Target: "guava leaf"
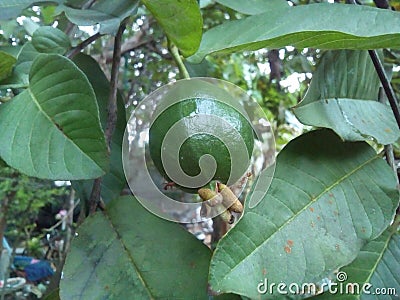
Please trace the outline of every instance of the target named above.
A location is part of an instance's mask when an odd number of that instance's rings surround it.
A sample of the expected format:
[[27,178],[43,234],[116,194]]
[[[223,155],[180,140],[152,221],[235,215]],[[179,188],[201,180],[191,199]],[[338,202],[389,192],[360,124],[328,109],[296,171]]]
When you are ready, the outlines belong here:
[[15,57],[5,52],[1,51],[0,52],[0,81],[6,78],[11,74],[13,66],[15,65],[16,61]]
[[93,90],[85,75],[67,58],[54,54],[39,54],[32,63],[29,76],[29,87],[10,101],[0,105],[0,141],[0,155],[8,165],[28,175],[41,178],[66,180],[95,178],[104,174],[108,167],[108,156],[103,132],[100,125],[98,108]]
[[65,33],[58,29],[50,26],[42,26],[35,30],[32,37],[32,44],[38,52],[44,53],[65,54],[67,50],[71,47],[70,41],[68,37]]
[[[122,143],[124,132],[126,125],[125,111],[124,102],[120,93],[118,93],[117,104],[117,124],[112,139],[111,144],[110,165],[109,170],[103,178],[101,185],[101,196],[106,204],[110,201],[119,196],[126,183],[126,181],[122,165]],[[97,62],[90,56],[80,53],[74,57],[73,61],[86,75],[95,92],[100,114],[100,121],[104,131],[106,127],[108,106],[109,90],[110,84]],[[93,184],[93,179],[86,181],[73,181],[72,185],[79,193],[81,199],[89,199]]]
[[198,63],[207,55],[214,53],[231,53],[246,50],[256,50],[262,48],[279,48],[290,45],[299,48],[305,48],[310,47],[324,49],[357,49],[362,50],[382,48],[398,48],[400,44],[400,13],[393,11],[358,5],[330,4],[321,3],[317,4],[296,6],[247,17],[239,20],[226,22],[209,30],[204,33],[200,46],[195,55],[190,57],[191,62]]
[[12,19],[20,15],[20,14],[22,10],[31,6],[37,3],[56,3],[64,0],[57,0],[49,1],[45,0],[37,1],[17,0],[19,1],[0,0],[0,9],[1,13],[0,16],[0,20],[7,20]]
[[102,34],[110,34],[115,35],[121,22],[127,17],[134,14],[136,12],[139,0],[119,0],[113,1],[101,0],[96,2],[90,9],[78,9],[63,5],[58,6],[56,9],[57,14],[64,12],[69,21],[80,26],[86,26],[99,24],[100,26],[99,32]]
[[196,0],[188,0],[184,1],[176,0],[165,1],[161,0],[142,0],[143,3],[152,14],[164,30],[169,39],[178,47],[184,56],[188,56],[194,54],[198,48],[200,44],[202,33],[202,24],[203,26],[202,18],[199,6]]
[[[400,289],[400,234],[393,232],[394,228],[390,228],[383,233],[380,237],[368,243],[363,247],[355,260],[349,265],[341,269],[340,272],[344,272],[347,278],[344,282],[336,280],[337,284],[345,287],[349,284],[353,285],[354,295],[348,293],[346,294],[324,292],[315,299],[346,299],[350,300],[375,298],[380,299],[376,292],[381,292],[391,290],[391,294],[386,294],[389,298],[392,296],[399,297]],[[363,293],[363,286],[365,290]]]
[[286,0],[267,0],[269,1],[261,0],[235,1],[229,0],[217,0],[215,1],[223,5],[241,13],[249,15],[253,15],[263,13],[269,11],[275,11],[283,8],[287,8],[288,4]]
[[329,276],[337,269],[350,263],[355,259],[364,243],[377,237],[386,229],[392,220],[399,201],[399,194],[396,188],[397,183],[392,170],[381,157],[365,142],[343,142],[332,130],[323,129],[304,134],[290,142],[278,155],[276,165],[275,174],[268,192],[258,205],[251,209],[246,201],[244,214],[237,224],[220,240],[211,260],[209,280],[212,289],[217,292],[232,292],[252,298],[270,298],[271,294],[260,295],[257,290],[257,285],[267,277],[269,283],[298,283],[316,283]]
[[381,144],[390,144],[400,138],[400,132],[390,107],[378,101],[379,86],[380,82],[372,62],[367,51],[359,51],[342,50],[325,52],[314,74],[309,88],[303,100],[293,109],[296,116],[302,123],[319,127],[331,128],[345,140],[354,141],[366,140],[372,137]]
[[100,212],[90,217],[77,229],[78,235],[72,242],[63,271],[63,278],[60,284],[60,293],[61,299],[69,300],[82,299],[208,299],[207,290],[207,273],[211,252],[207,247],[177,224],[162,219],[150,213],[133,197],[127,196],[116,199],[109,204],[105,212]]

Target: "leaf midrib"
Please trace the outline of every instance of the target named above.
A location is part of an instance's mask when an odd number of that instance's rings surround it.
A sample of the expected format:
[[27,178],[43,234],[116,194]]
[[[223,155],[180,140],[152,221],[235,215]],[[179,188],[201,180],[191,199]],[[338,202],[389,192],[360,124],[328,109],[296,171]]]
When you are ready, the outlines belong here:
[[383,251],[381,251],[376,262],[373,266],[366,280],[365,281],[366,283],[370,282],[371,277],[372,277],[376,270],[378,266],[381,261],[383,256],[388,248],[388,244],[389,244],[394,233],[390,233],[392,234],[389,234],[386,240],[387,241],[384,241],[385,244],[383,248],[382,247]]
[[[86,152],[82,149],[69,137],[61,130],[56,126],[57,123],[45,112],[36,98],[32,91],[30,87],[28,87],[28,91],[30,96],[40,112],[44,115],[56,130],[56,131],[61,132],[61,133],[65,138],[67,140],[73,144],[78,150],[96,166],[101,170],[104,171],[99,165],[96,161],[93,160],[93,158],[86,154]],[[48,170],[52,173],[53,173],[50,169]],[[68,173],[70,173],[69,170]],[[66,168],[66,163],[65,166]]]
[[329,102],[333,102],[338,103],[341,101],[350,101],[348,102],[355,101],[363,101],[363,103],[367,102],[378,103],[383,105],[384,106],[388,106],[384,104],[377,101],[378,100],[368,99],[351,98],[347,97],[323,97],[325,98],[320,98],[311,102],[306,103],[302,105],[300,105],[301,103],[293,108],[294,110],[307,107],[308,106],[310,106],[318,104],[328,104]]
[[277,230],[266,239],[263,242],[247,255],[226,274],[219,282],[223,282],[226,278],[231,273],[244,261],[249,258],[252,254],[256,252],[265,244],[270,240],[279,232],[286,227],[294,220],[312,205],[320,199],[320,197],[331,190],[339,184],[348,178],[353,174],[360,170],[367,165],[381,156],[377,154],[372,157],[351,171],[346,174],[338,180],[326,188],[303,208],[283,223],[281,226],[277,227]]
[[142,276],[140,270],[136,264],[134,259],[131,254],[128,248],[123,241],[123,239],[116,227],[114,225],[111,218],[106,214],[103,214],[106,219],[108,220],[113,231],[115,232],[117,240],[118,240],[125,251],[134,268],[139,279],[142,283],[145,289],[151,298],[151,299],[155,299],[155,297],[151,292],[150,288]]

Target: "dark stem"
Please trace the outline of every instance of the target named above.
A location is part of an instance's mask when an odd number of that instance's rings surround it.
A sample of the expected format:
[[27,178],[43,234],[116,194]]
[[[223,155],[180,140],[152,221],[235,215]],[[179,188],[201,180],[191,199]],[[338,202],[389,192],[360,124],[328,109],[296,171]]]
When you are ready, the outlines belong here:
[[110,88],[108,108],[108,115],[107,124],[105,132],[105,136],[109,151],[110,153],[111,147],[111,140],[115,129],[117,118],[117,103],[118,81],[118,77],[120,65],[121,57],[122,36],[126,26],[127,18],[121,24],[115,37],[111,74],[110,84]]
[[76,25],[69,21],[68,22],[65,30],[65,34],[68,36],[72,36],[74,31],[75,31],[76,27]]
[[[112,136],[114,132],[116,124],[117,118],[117,101],[118,81],[118,77],[121,58],[121,48],[123,32],[124,32],[128,18],[121,23],[121,24],[115,37],[114,42],[114,46],[112,66],[111,72],[110,87],[107,122],[105,132],[105,136],[106,142],[108,149],[109,154],[111,150],[111,144]],[[94,214],[97,208],[101,203],[100,199],[101,187],[102,177],[95,179],[89,201],[89,214]],[[104,206],[100,205],[100,209]]]
[[[397,169],[394,154],[393,149],[393,145],[391,144],[387,145],[384,145],[384,148],[385,158],[387,162],[392,169],[397,180],[397,184],[399,184],[399,179],[397,173]],[[385,101],[384,94],[382,88],[380,88],[379,91],[379,102],[384,103]]]
[[368,50],[370,56],[375,67],[377,73],[382,85],[386,95],[388,99],[399,129],[400,129],[400,114],[395,93],[388,79],[384,70],[383,64],[381,62],[375,50]]
[[386,9],[390,8],[390,6],[387,0],[374,0],[374,4],[375,2],[376,7],[384,9]]
[[[400,114],[398,106],[398,102],[396,96],[392,87],[385,73],[383,65],[378,56],[376,50],[368,50],[370,56],[375,68],[384,90],[387,97],[398,126],[400,130]],[[384,9],[389,7],[389,6],[386,0],[381,1],[377,0],[374,0],[375,4],[378,8],[382,8]]]
[[98,204],[100,201],[101,185],[102,181],[102,177],[100,177],[95,179],[93,185],[91,193],[89,200],[89,214],[94,214],[96,211]]
[[89,45],[96,40],[102,36],[102,34],[98,33],[96,33],[80,43],[75,47],[70,50],[65,56],[71,59]]

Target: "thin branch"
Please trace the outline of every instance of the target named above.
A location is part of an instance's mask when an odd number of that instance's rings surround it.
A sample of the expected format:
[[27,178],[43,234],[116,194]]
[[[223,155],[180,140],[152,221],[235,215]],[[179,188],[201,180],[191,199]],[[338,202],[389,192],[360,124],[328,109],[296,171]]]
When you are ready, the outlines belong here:
[[400,129],[400,112],[398,106],[398,102],[396,98],[396,96],[392,87],[388,79],[384,70],[383,64],[381,62],[375,50],[368,50],[370,56],[375,67],[377,73],[382,85],[386,95],[388,99],[399,129]]
[[121,24],[115,37],[114,44],[114,50],[112,66],[111,71],[110,88],[108,108],[108,115],[107,124],[105,132],[106,141],[108,146],[109,152],[111,149],[111,140],[115,129],[117,118],[117,100],[118,82],[118,78],[119,70],[121,59],[121,55],[122,37],[126,26],[127,18]]
[[100,177],[95,179],[93,185],[91,193],[89,200],[89,214],[94,214],[100,201],[100,195],[101,189],[102,177]]
[[[397,181],[397,184],[399,184],[399,179],[398,177],[396,164],[394,155],[393,146],[394,145],[390,144],[388,145],[384,145],[384,148],[385,158],[387,162],[392,169]],[[382,89],[383,88],[380,88],[379,93],[379,102],[383,103],[385,102],[384,93]]]
[[80,43],[75,47],[70,50],[65,56],[71,59],[89,45],[96,40],[102,36],[102,34],[98,33],[96,33]]
[[[128,18],[121,23],[121,24],[115,37],[114,42],[114,49],[110,83],[110,90],[108,104],[108,115],[106,127],[105,132],[105,136],[106,142],[108,149],[109,154],[111,150],[111,144],[112,136],[114,132],[116,124],[117,118],[117,101],[118,79],[119,70],[121,58],[121,48],[123,32],[124,32]],[[94,213],[99,205],[100,203],[100,208],[103,207],[100,200],[101,187],[102,177],[95,179],[89,201],[90,209],[89,213],[92,214]]]
[[172,42],[168,40],[168,47],[171,54],[178,67],[180,74],[182,78],[189,79],[190,77],[190,76],[183,62],[178,49]]
[[[46,232],[50,232],[52,231],[62,224],[63,222],[72,217],[73,217],[73,213],[80,201],[80,199],[79,199],[69,208],[72,208],[72,210],[70,209],[65,216],[64,216],[55,224],[49,228],[45,228],[42,230]],[[73,199],[74,199],[75,194],[75,190],[71,189],[70,200]]]
[[[382,85],[386,95],[388,99],[399,129],[400,129],[400,113],[396,96],[392,87],[385,73],[383,65],[378,56],[376,51],[374,50],[368,50],[370,56]],[[384,8],[384,4],[382,2],[384,1],[374,1],[378,8]]]

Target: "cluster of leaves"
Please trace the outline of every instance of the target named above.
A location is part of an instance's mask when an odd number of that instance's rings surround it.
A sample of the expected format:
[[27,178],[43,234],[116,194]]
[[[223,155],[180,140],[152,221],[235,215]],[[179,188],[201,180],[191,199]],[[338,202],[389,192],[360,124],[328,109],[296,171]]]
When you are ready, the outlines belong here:
[[[397,225],[390,227],[399,201],[396,178],[391,169],[368,143],[393,144],[400,136],[396,122],[388,105],[379,101],[379,79],[365,49],[400,48],[400,16],[398,12],[365,6],[321,3],[289,6],[285,0],[257,1],[252,2],[217,0],[221,18],[215,24],[207,23],[208,30],[202,35],[203,18],[197,1],[140,1],[152,15],[144,13],[138,1],[119,0],[113,2],[100,0],[91,5],[79,0],[60,1],[20,1],[11,5],[0,0],[1,19],[17,18],[24,8],[37,4],[52,14],[62,30],[44,24],[31,32],[20,49],[1,47],[0,86],[9,89],[5,102],[0,105],[0,155],[8,165],[28,175],[41,178],[71,180],[83,199],[88,198],[95,178],[102,177],[101,195],[106,205],[106,210],[89,216],[79,229],[67,259],[60,287],[60,299],[118,299],[133,298],[208,299],[207,285],[211,292],[234,299],[238,295],[253,298],[270,298],[271,294],[260,295],[256,285],[265,278],[274,283],[319,283],[327,278],[334,279],[334,272],[344,266],[350,282],[362,284],[368,282],[380,287],[387,284],[400,290],[400,279],[397,272],[383,271],[385,267],[396,268],[400,262]],[[201,70],[207,75],[225,78],[252,92],[261,103],[270,97],[287,107],[296,104],[297,98],[285,99],[264,88],[275,82],[267,82],[261,73],[245,78],[257,70],[253,65],[262,60],[263,52],[249,53],[265,48],[283,48],[289,46],[324,50],[309,50],[318,61],[315,71],[313,64],[304,72],[314,72],[306,97],[292,109],[302,123],[321,128],[302,135],[290,142],[277,156],[276,171],[269,190],[257,207],[251,207],[245,202],[245,212],[237,224],[219,242],[212,257],[208,248],[177,225],[150,215],[132,196],[118,197],[125,184],[121,160],[122,135],[126,123],[123,101],[119,95],[117,127],[108,153],[104,131],[107,126],[107,105],[110,85],[98,62],[87,54],[74,55],[82,44],[72,47],[71,39],[66,33],[72,25],[99,25],[99,35],[115,35],[122,21],[132,15],[142,22],[150,22],[154,18],[169,39],[187,59],[187,68],[195,74]],[[260,176],[249,199],[262,194],[265,174]],[[292,48],[286,48],[285,58],[294,70],[308,58],[296,62],[290,59]],[[165,54],[163,46],[155,45],[154,52],[160,57]],[[226,64],[227,71],[220,73],[219,64]],[[225,55],[244,51],[244,56]],[[296,5],[306,1],[291,1]],[[198,65],[202,60],[205,68]]]

